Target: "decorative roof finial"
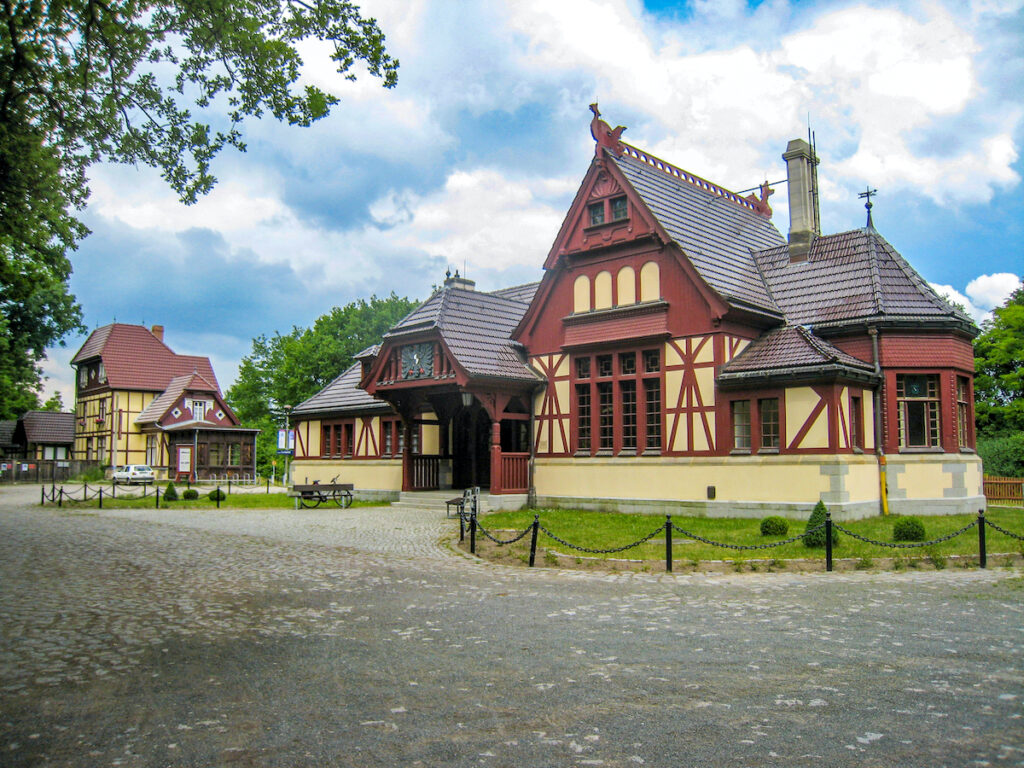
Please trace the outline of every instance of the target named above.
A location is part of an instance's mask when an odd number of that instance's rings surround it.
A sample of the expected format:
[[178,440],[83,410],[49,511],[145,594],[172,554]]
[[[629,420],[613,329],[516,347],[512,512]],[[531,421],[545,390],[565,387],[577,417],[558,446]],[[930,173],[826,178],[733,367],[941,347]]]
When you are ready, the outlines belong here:
[[450,265],[446,270],[445,276],[447,280],[451,278],[451,274]]
[[589,107],[594,116],[591,121],[591,133],[596,142],[595,153],[600,158],[600,148],[604,147],[617,156],[621,156],[625,152],[620,139],[622,132],[627,129],[621,125],[612,130],[608,123],[600,119],[600,112],[596,102]]
[[867,211],[867,229],[874,229],[873,224],[871,210],[873,206],[871,199],[872,196],[877,195],[877,189],[871,189],[870,187],[866,187],[866,191],[857,195],[861,199],[866,199],[865,207]]

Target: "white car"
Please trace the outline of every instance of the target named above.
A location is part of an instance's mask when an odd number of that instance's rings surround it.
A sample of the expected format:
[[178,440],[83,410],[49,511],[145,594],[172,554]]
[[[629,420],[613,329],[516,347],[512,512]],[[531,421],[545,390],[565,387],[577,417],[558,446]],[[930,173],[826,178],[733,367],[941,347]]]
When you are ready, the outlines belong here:
[[113,474],[113,482],[115,485],[121,483],[130,485],[138,483],[142,484],[155,482],[155,474],[152,468],[146,465],[127,465],[116,469]]

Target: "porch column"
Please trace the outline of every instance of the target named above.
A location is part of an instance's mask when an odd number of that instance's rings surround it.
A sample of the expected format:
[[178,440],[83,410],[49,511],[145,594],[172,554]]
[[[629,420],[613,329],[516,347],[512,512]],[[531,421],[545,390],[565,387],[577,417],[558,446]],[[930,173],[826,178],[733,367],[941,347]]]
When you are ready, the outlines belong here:
[[503,488],[501,472],[502,468],[501,435],[501,423],[499,419],[492,422],[490,450],[491,454],[490,491],[493,494],[501,494]]
[[409,492],[413,490],[413,472],[412,449],[413,419],[403,417],[402,421],[403,437],[402,466],[402,492]]

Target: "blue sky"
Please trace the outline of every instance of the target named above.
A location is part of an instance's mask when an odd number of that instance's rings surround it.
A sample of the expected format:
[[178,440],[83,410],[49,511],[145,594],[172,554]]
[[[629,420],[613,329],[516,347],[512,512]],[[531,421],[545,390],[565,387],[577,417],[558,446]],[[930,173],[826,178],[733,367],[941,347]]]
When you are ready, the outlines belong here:
[[[225,391],[255,336],[309,325],[332,307],[375,294],[425,298],[451,264],[489,290],[539,279],[542,263],[593,154],[588,104],[598,101],[605,120],[627,126],[624,140],[734,191],[786,176],[781,155],[789,139],[815,131],[819,155],[823,230],[833,232],[864,226],[865,212],[857,194],[869,185],[879,191],[873,212],[876,227],[924,276],[981,317],[1004,300],[1024,273],[1024,159],[1024,0],[938,0],[934,2],[814,2],[702,0],[686,3],[623,0],[524,0],[472,3],[447,0],[371,0],[361,6],[382,24],[390,53],[401,61],[398,88],[386,91],[371,77],[348,83],[332,72],[326,51],[315,43],[304,48],[304,77],[342,98],[333,114],[309,129],[288,128],[267,120],[246,125],[247,153],[225,152],[214,164],[219,186],[195,206],[182,206],[151,169],[106,165],[93,168],[90,206],[83,217],[94,232],[73,255],[72,285],[90,329],[113,321],[165,325],[167,343],[178,353],[209,355]],[[73,401],[70,359],[85,337],[72,337],[48,356],[46,392],[61,391],[68,406]],[[771,200],[780,232],[789,228],[783,185]]]

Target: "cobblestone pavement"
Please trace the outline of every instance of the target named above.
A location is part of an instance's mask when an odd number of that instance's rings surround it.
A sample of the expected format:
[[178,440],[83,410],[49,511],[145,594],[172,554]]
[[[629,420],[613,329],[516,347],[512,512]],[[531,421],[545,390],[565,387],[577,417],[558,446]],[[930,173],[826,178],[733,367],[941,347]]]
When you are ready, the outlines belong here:
[[585,766],[787,766],[802,765],[913,766],[1024,765],[1024,581],[1019,572],[998,569],[908,573],[685,575],[514,569],[475,562],[437,543],[455,530],[452,522],[389,509],[188,512],[180,510],[78,512],[34,507],[39,490],[1,488],[0,504],[0,766]]

